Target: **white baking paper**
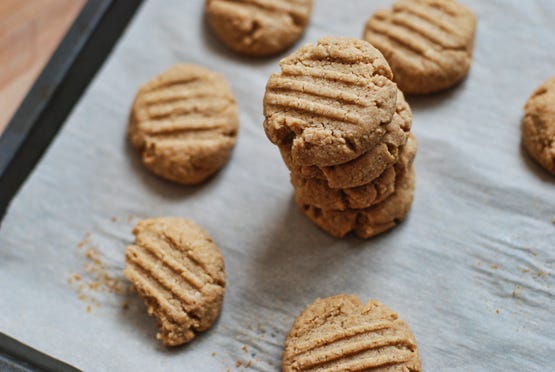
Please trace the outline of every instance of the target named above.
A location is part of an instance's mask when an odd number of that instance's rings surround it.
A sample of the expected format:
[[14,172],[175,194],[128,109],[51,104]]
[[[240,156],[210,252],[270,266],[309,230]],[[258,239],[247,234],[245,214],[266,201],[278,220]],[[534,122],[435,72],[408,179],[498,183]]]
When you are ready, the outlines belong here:
[[[425,371],[548,371],[555,367],[555,223],[555,178],[540,168],[521,149],[522,106],[534,88],[555,74],[555,3],[551,0],[461,0],[479,16],[474,62],[469,77],[463,84],[443,94],[409,99],[414,113],[414,130],[419,146],[416,160],[417,186],[413,208],[407,221],[393,231],[369,241],[332,238],[312,224],[294,204],[288,174],[276,148],[267,139],[262,128],[262,101],[267,77],[278,68],[278,58],[248,59],[229,53],[208,30],[203,19],[203,1],[149,0],[143,6],[44,156],[13,201],[0,229],[0,331],[86,371],[164,371],[279,370],[284,339],[298,313],[317,298],[342,293],[356,293],[364,300],[375,298],[395,309],[416,334]],[[156,327],[136,295],[128,295],[129,309],[121,310],[122,295],[100,294],[100,305],[88,313],[66,278],[81,270],[86,260],[77,245],[87,231],[111,273],[123,279],[124,249],[132,240],[131,229],[137,217],[182,216],[194,219],[211,234],[224,253],[228,282],[222,315],[216,325],[187,346],[169,350],[155,340]],[[200,187],[184,187],[161,180],[147,171],[126,139],[127,115],[136,90],[144,82],[177,62],[198,63],[225,74],[231,84],[240,108],[241,132],[231,162],[213,179]],[[388,0],[316,0],[311,23],[297,47],[326,35],[361,36],[364,23],[375,10],[392,5]]]

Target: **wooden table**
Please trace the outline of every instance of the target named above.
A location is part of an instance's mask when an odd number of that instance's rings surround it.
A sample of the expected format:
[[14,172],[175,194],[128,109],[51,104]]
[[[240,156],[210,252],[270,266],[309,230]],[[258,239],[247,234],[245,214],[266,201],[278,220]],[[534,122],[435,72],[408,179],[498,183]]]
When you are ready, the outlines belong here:
[[67,30],[79,13],[87,0],[0,0],[0,133],[4,130],[10,119],[61,40]]

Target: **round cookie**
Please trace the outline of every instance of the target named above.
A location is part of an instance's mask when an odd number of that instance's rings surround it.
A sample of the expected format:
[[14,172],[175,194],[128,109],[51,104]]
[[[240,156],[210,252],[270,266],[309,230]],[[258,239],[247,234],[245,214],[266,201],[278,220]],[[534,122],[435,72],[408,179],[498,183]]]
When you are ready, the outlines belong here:
[[201,183],[220,169],[228,160],[235,144],[239,125],[237,106],[229,86],[224,77],[205,68],[189,64],[177,64],[141,87],[136,96],[131,111],[128,128],[128,134],[133,145],[140,151],[144,165],[152,172],[164,178],[183,184],[191,185]]
[[525,116],[522,125],[522,139],[524,145],[531,157],[535,160],[551,173],[555,175],[555,77],[544,83],[534,92],[525,105]]
[[143,298],[147,306],[149,315],[156,317],[160,328],[157,338],[168,346],[176,346],[191,341],[197,333],[207,330],[216,320],[221,310],[225,289],[226,279],[223,256],[208,234],[192,221],[179,218],[158,218],[139,221],[133,230],[135,242],[127,248],[125,275]]
[[394,74],[394,79],[405,94],[427,94],[444,90],[456,84],[465,78],[471,66],[476,24],[476,18],[473,12],[454,0],[398,0],[390,10],[380,10],[371,17],[365,26],[364,39],[380,50],[388,61]]
[[415,174],[414,167],[411,167],[409,171],[398,178],[395,187],[395,192],[388,198],[381,203],[365,209],[349,209],[342,211],[323,209],[308,205],[303,205],[297,199],[297,202],[302,208],[306,216],[321,228],[336,237],[342,238],[352,231],[361,238],[366,239],[375,236],[393,228],[399,224],[406,216],[410,210],[414,196],[415,180]]
[[295,196],[298,203],[302,205],[310,205],[322,209],[340,210],[355,209],[362,209],[370,207],[383,201],[394,193],[396,178],[403,176],[412,165],[417,149],[416,141],[412,133],[406,145],[401,148],[399,162],[389,167],[376,179],[369,184],[353,188],[337,189],[330,189],[325,181],[314,178],[304,178],[292,172],[291,175],[291,181],[295,189]]
[[267,84],[264,100],[264,129],[270,141],[279,146],[290,146],[292,161],[299,166],[308,165],[329,166],[344,163],[356,158],[376,145],[384,135],[386,125],[391,122],[396,107],[397,87],[391,80],[392,74],[387,63],[379,51],[366,42],[357,39],[328,37],[319,40],[317,45],[306,45],[280,62],[281,72],[271,76]]
[[276,54],[288,48],[300,37],[308,23],[312,8],[312,0],[205,0],[205,11],[209,24],[216,34],[229,48],[238,53],[250,56],[268,56]]
[[315,166],[299,166],[292,161],[290,146],[280,146],[280,150],[285,163],[291,171],[305,178],[314,178],[327,181],[329,188],[352,188],[368,184],[377,178],[389,167],[397,162],[399,157],[399,148],[405,145],[412,125],[412,112],[401,91],[397,89],[396,111],[391,122],[386,127],[386,133],[382,138],[380,143],[362,155],[348,162],[334,166],[321,167]]
[[282,363],[283,372],[317,371],[408,371],[419,372],[422,368],[416,340],[407,323],[400,319],[396,313],[385,305],[375,300],[370,300],[364,305],[357,296],[344,294],[322,299],[318,299],[304,310],[295,321],[286,340]]

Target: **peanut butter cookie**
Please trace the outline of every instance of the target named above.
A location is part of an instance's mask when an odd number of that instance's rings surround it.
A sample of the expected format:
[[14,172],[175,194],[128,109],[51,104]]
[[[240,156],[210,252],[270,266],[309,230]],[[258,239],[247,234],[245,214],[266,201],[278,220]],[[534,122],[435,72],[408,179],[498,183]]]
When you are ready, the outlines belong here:
[[286,340],[282,368],[283,372],[304,371],[405,371],[419,372],[422,368],[416,340],[408,325],[391,309],[378,301],[370,300],[364,305],[357,296],[344,294],[317,300],[305,309],[296,320]]
[[406,145],[401,148],[401,153],[398,162],[388,168],[377,178],[368,184],[352,188],[335,189],[329,188],[326,181],[321,180],[314,178],[304,178],[292,172],[291,175],[291,181],[295,189],[296,200],[302,205],[310,205],[322,209],[340,210],[355,209],[362,209],[367,208],[382,202],[394,193],[395,189],[396,177],[402,177],[411,168],[417,149],[416,141],[412,135]]
[[293,162],[290,146],[284,145],[279,147],[285,163],[292,172],[305,178],[314,178],[327,181],[329,188],[352,188],[369,184],[383,173],[387,169],[398,161],[399,155],[399,148],[405,145],[412,125],[412,115],[411,110],[401,91],[397,90],[396,112],[392,120],[386,127],[386,134],[376,146],[355,159],[345,163],[327,167],[309,166],[299,166]]
[[375,236],[393,228],[401,222],[406,216],[410,210],[413,200],[415,184],[415,174],[414,167],[411,167],[407,173],[397,179],[395,187],[395,192],[381,203],[365,209],[349,209],[342,211],[318,208],[311,205],[306,205],[297,200],[307,217],[324,230],[336,237],[341,238],[352,232],[361,238],[366,239]]
[[276,54],[288,48],[300,37],[309,21],[312,8],[312,0],[206,0],[205,6],[207,19],[210,25],[219,38],[231,49],[238,53],[250,56],[267,56]]
[[129,120],[128,132],[131,142],[141,152],[143,164],[152,172],[164,178],[183,184],[199,184],[219,170],[228,160],[235,144],[239,126],[237,106],[228,84],[223,76],[196,65],[180,64],[171,68],[141,87],[134,101]]
[[535,160],[551,173],[555,175],[555,77],[545,82],[534,92],[525,105],[525,116],[522,125],[522,139],[524,145],[531,157]]
[[208,330],[216,320],[221,310],[225,289],[226,280],[223,256],[208,234],[192,221],[178,218],[158,218],[140,221],[133,230],[135,242],[127,248],[125,275],[143,298],[147,306],[149,315],[156,317],[161,328],[157,336],[165,345],[174,346],[189,342],[195,337],[196,333]]
[[367,22],[363,37],[382,52],[389,63],[394,74],[394,79],[405,94],[426,94],[440,91],[449,88],[464,79],[471,66],[476,24],[476,17],[471,11],[454,0],[400,0],[393,5],[392,9],[378,11]]
[[307,45],[280,62],[281,72],[271,76],[268,82],[264,99],[264,128],[269,139],[277,146],[290,146],[292,162],[300,166],[332,166],[350,161],[376,146],[385,133],[387,124],[391,122],[396,107],[397,91],[396,85],[391,81],[392,75],[389,66],[379,51],[366,42],[358,39],[329,37],[318,40],[317,45]]

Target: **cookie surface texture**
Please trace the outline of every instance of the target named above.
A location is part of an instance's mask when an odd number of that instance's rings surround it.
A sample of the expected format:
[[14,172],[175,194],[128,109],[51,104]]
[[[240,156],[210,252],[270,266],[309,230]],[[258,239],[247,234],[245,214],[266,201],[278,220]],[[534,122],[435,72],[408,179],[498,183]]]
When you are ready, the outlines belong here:
[[404,220],[411,208],[414,195],[415,183],[415,171],[413,166],[396,181],[395,192],[381,203],[365,209],[347,209],[342,211],[329,209],[323,209],[302,203],[297,197],[296,200],[308,218],[321,228],[336,237],[341,238],[352,232],[361,238],[367,239],[392,229]]
[[352,209],[362,209],[367,208],[382,202],[394,193],[395,187],[396,179],[403,176],[411,167],[416,154],[417,148],[416,141],[412,135],[408,142],[400,151],[399,161],[385,169],[380,176],[368,184],[351,188],[345,188],[333,189],[328,187],[327,182],[316,178],[304,178],[293,172],[291,174],[291,181],[295,189],[295,195],[298,202],[302,205],[308,204],[321,209],[343,210]]
[[322,180],[326,180],[330,188],[353,188],[371,183],[387,169],[399,160],[399,149],[406,144],[412,125],[412,112],[401,91],[397,89],[397,96],[396,111],[391,122],[385,126],[386,132],[378,144],[358,157],[348,162],[334,166],[321,167],[315,166],[298,166],[292,159],[290,146],[279,146],[284,161],[291,172],[306,178],[316,178]]
[[382,52],[388,61],[394,73],[394,79],[405,94],[428,94],[444,90],[456,84],[465,78],[471,66],[476,24],[476,18],[473,12],[454,0],[400,0],[395,3],[391,9],[378,11],[370,18],[365,27],[364,38]]
[[139,221],[133,231],[136,241],[127,248],[125,275],[145,301],[149,314],[157,319],[160,328],[157,336],[166,346],[177,346],[191,341],[197,333],[207,330],[216,320],[221,310],[225,289],[226,279],[223,256],[208,234],[192,221],[179,218],[158,218]]
[[276,54],[290,47],[301,35],[308,24],[312,8],[312,0],[205,0],[205,11],[208,22],[215,33],[229,48],[238,53],[249,56],[268,56]]
[[552,174],[555,174],[555,77],[545,82],[534,92],[525,105],[525,116],[522,125],[522,137],[523,143],[529,154],[534,159]]
[[135,98],[131,112],[128,128],[128,135],[133,145],[140,151],[143,163],[152,172],[166,179],[183,184],[190,185],[201,183],[219,170],[228,160],[235,144],[239,127],[238,112],[234,97],[224,77],[203,67],[187,64],[180,64],[174,66],[141,87]]
[[371,300],[364,304],[354,295],[339,295],[317,300],[305,309],[296,320],[286,340],[282,368],[283,372],[310,371],[397,371],[415,372],[421,371],[421,363],[416,340],[407,323],[400,319],[396,313],[378,301]]
[[264,100],[264,129],[270,141],[279,146],[290,146],[292,162],[300,166],[330,166],[346,162],[356,158],[377,144],[386,131],[385,126],[391,121],[396,109],[397,89],[395,83],[391,82],[392,74],[390,68],[380,52],[368,43],[358,39],[329,37],[320,39],[316,45],[310,44],[303,47],[280,62],[281,72],[272,75],[267,84]]

